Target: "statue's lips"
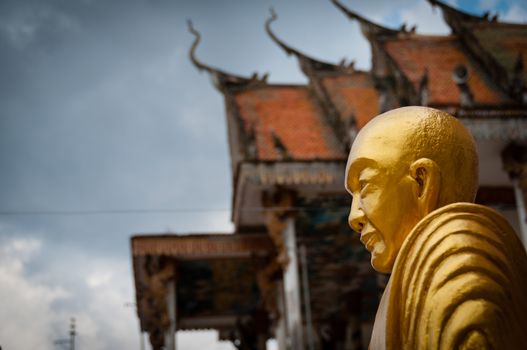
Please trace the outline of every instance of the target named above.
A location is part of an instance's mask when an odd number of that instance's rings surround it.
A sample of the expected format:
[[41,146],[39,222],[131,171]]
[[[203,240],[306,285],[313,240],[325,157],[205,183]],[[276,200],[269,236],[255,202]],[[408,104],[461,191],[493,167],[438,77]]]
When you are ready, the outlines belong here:
[[360,240],[366,248],[367,250],[371,252],[374,248],[374,246],[377,242],[377,235],[375,231],[368,231],[364,232],[363,230],[360,237]]

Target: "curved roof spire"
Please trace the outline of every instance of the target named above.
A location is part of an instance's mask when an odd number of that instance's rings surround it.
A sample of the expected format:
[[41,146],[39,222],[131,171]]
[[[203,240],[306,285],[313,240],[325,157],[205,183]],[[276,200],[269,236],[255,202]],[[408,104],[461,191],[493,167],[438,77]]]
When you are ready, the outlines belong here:
[[405,25],[401,26],[399,30],[387,28],[373,22],[361,16],[355,12],[346,7],[341,3],[337,0],[330,0],[334,5],[346,14],[349,18],[353,20],[357,20],[361,25],[361,29],[366,36],[373,35],[396,35],[400,33],[411,33],[415,32],[415,28],[407,30]]
[[345,70],[354,70],[354,61],[351,61],[350,64],[346,64],[344,59],[339,65],[325,62],[317,60],[307,55],[292,47],[287,44],[276,35],[273,31],[271,27],[271,23],[277,20],[278,16],[272,7],[270,9],[270,17],[266,20],[265,25],[265,29],[267,33],[275,43],[279,46],[289,55],[293,54],[299,59],[302,70],[308,75],[310,74],[309,69],[307,69],[306,64],[318,71],[322,70],[326,71]]
[[195,29],[191,20],[187,18],[187,24],[189,32],[194,36],[194,40],[191,46],[189,53],[189,57],[192,62],[200,71],[204,70],[212,74],[217,73],[225,73],[220,70],[207,65],[199,61],[196,56],[196,50],[201,40],[201,34]]
[[458,20],[470,22],[486,22],[484,21],[493,22],[497,22],[498,15],[490,16],[490,12],[486,12],[483,16],[479,16],[473,15],[457,9],[441,1],[437,0],[427,0],[431,5],[435,7],[436,6],[440,7],[444,15],[449,17],[454,16]]
[[265,74],[260,78],[256,72],[250,77],[244,77],[228,73],[217,68],[205,64],[198,59],[196,55],[196,50],[201,40],[201,35],[194,27],[191,20],[187,18],[187,23],[189,32],[194,35],[195,38],[189,51],[189,57],[193,64],[201,71],[207,71],[213,78],[214,83],[220,90],[225,87],[242,86],[254,83],[265,83],[269,74]]
[[302,54],[302,53],[286,44],[280,39],[275,35],[271,28],[271,23],[275,21],[278,17],[276,13],[272,7],[269,9],[270,13],[270,17],[266,20],[265,25],[265,29],[267,33],[276,44],[278,45],[289,55],[293,54],[299,56],[297,55],[306,56]]

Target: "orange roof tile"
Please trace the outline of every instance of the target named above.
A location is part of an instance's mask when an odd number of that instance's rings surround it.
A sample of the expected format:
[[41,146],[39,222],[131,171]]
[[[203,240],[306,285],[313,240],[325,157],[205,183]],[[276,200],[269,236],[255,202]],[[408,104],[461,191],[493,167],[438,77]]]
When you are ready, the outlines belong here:
[[375,89],[373,80],[369,74],[364,72],[355,72],[351,74],[330,76],[322,78],[322,83],[328,91],[331,100],[339,112],[340,116],[344,119],[346,125],[348,125],[349,120],[352,116],[355,118],[358,128],[361,128],[374,117],[379,114],[379,92]]
[[400,38],[385,41],[385,49],[418,91],[419,83],[426,69],[428,70],[429,105],[458,105],[460,100],[460,92],[452,78],[453,69],[460,64],[466,65],[470,72],[468,84],[474,96],[475,104],[501,104],[509,100],[492,88],[484,79],[482,75],[471,63],[468,57],[462,51],[459,43],[456,37],[411,36],[406,38]]
[[288,155],[295,160],[334,159],[346,158],[339,148],[336,138],[328,126],[324,123],[322,111],[312,98],[307,87],[299,86],[273,86],[265,86],[239,92],[234,96],[247,133],[254,131],[258,160],[279,160],[279,153],[276,148],[273,139],[273,133],[285,147]]

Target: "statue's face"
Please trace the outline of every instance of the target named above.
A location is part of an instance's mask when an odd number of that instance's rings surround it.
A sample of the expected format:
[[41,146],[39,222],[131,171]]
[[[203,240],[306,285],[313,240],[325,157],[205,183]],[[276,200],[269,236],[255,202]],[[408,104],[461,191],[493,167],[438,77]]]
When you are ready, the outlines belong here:
[[410,232],[421,219],[440,206],[459,201],[472,201],[477,187],[477,159],[474,142],[470,134],[459,121],[444,112],[430,108],[413,106],[398,108],[378,116],[368,123],[358,134],[351,149],[346,170],[346,188],[353,198],[349,221],[351,227],[361,234],[361,240],[372,255],[372,265],[378,271],[387,273],[391,271],[404,241]]
[[357,232],[361,234],[360,240],[372,255],[371,259],[372,265],[377,271],[385,273],[391,272],[397,255],[406,236],[417,223],[419,219],[417,212],[418,185],[409,172],[410,161],[396,148],[399,146],[397,141],[380,133],[360,133],[354,143],[348,161],[346,172],[346,188],[353,198],[349,219],[350,226]]

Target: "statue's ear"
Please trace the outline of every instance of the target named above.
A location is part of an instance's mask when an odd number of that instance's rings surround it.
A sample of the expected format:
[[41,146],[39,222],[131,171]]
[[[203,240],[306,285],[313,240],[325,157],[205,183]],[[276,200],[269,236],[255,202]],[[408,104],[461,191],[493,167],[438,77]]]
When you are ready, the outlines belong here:
[[417,192],[419,207],[422,215],[426,215],[437,208],[440,186],[440,169],[436,162],[427,158],[421,158],[412,163],[410,167],[410,174],[417,184]]

